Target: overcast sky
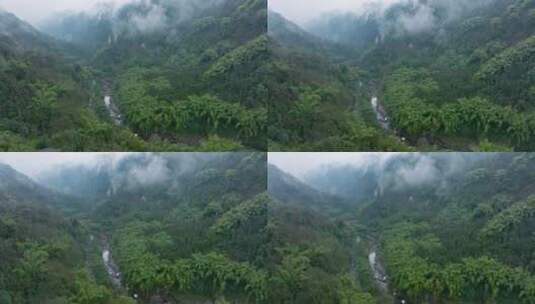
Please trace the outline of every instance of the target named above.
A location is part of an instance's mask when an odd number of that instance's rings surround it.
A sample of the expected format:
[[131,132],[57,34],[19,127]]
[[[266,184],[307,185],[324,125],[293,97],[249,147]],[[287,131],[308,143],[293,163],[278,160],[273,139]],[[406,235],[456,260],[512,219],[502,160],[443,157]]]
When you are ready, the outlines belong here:
[[118,4],[123,4],[132,0],[105,0],[107,1],[99,0],[0,0],[0,7],[16,15],[20,18],[36,26],[38,22],[54,13],[70,10],[73,11],[78,11],[87,10],[95,7],[96,4],[104,2],[112,2]]
[[302,179],[311,171],[327,165],[340,165],[349,164],[357,166],[363,166],[372,160],[382,158],[384,160],[398,153],[268,153],[268,162],[276,166],[280,169],[298,178]]
[[358,12],[370,5],[378,5],[385,7],[401,0],[269,0],[268,3],[269,9],[279,13],[295,23],[302,25],[314,18],[326,13],[336,11],[344,11]]
[[39,174],[56,166],[69,163],[80,164],[90,164],[102,157],[112,157],[121,158],[129,153],[0,153],[0,163],[8,164],[16,170],[33,178],[37,177]]

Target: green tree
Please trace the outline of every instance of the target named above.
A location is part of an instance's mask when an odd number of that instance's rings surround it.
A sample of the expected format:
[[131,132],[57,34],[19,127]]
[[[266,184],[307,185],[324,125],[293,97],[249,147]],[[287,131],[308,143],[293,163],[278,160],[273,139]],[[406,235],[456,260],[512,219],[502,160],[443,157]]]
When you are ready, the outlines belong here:
[[282,283],[283,288],[287,289],[289,294],[291,303],[295,303],[298,295],[301,291],[307,278],[307,271],[310,266],[310,259],[302,254],[295,248],[289,250],[289,252],[285,253],[281,264],[278,268],[275,279]]
[[91,279],[89,273],[85,270],[80,270],[76,275],[74,283],[75,287],[75,291],[74,295],[70,298],[71,303],[78,304],[106,304],[111,297],[111,293],[106,287],[98,285]]

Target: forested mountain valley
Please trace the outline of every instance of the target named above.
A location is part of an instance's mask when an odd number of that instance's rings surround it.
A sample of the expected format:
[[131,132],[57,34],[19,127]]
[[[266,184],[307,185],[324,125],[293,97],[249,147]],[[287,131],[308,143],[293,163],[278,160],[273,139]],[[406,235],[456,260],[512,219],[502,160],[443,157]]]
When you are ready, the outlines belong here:
[[272,280],[270,274],[278,270],[278,261],[272,258],[273,244],[268,221],[268,198],[266,194],[266,153],[232,153],[206,154],[186,153],[182,154],[131,154],[119,157],[107,155],[92,161],[57,165],[30,178],[7,165],[0,165],[0,287],[0,303],[78,304],[151,303],[269,303]]
[[225,151],[266,149],[267,91],[261,81],[267,56],[267,4],[265,0],[209,0],[205,1],[157,0],[134,0],[122,5],[102,4],[89,11],[56,13],[33,26],[9,12],[0,9],[0,151]]
[[328,156],[318,154],[318,161],[325,165],[314,167],[311,163],[308,171],[297,178],[280,166],[275,166],[270,153],[268,192],[273,201],[272,221],[278,229],[279,241],[288,244],[289,248],[284,255],[286,263],[294,265],[286,286],[292,286],[290,295],[278,303],[474,303],[535,303],[535,158],[533,154],[500,153],[496,154],[473,153],[459,154],[377,154],[364,156],[355,154],[353,158],[363,157],[365,161],[324,161]]
[[270,149],[276,151],[306,150],[311,151],[343,150],[358,151],[532,151],[535,140],[534,107],[535,64],[533,46],[535,26],[535,0],[478,0],[474,1],[400,0],[385,6],[371,6],[355,11],[334,10],[305,23],[296,24],[274,10],[269,12],[268,32],[273,58],[272,81],[267,84],[272,91],[268,134]]

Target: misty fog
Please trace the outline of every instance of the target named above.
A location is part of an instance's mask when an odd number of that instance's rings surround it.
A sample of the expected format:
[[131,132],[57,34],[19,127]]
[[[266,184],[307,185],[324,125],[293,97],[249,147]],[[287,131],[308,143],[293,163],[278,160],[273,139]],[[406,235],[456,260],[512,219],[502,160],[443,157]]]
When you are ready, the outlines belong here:
[[[96,197],[107,196],[120,192],[141,191],[145,189],[164,189],[161,191],[180,191],[180,180],[189,174],[193,175],[210,161],[218,159],[224,160],[226,153],[87,153],[0,153],[0,164],[5,164],[35,180],[40,184],[57,191],[72,195],[85,197],[92,196]],[[237,158],[244,155],[237,153]]]
[[364,12],[371,7],[379,8],[383,8],[397,2],[402,0],[336,0],[329,1],[321,0],[295,0],[291,1],[283,0],[269,0],[268,5],[269,9],[281,14],[286,18],[302,26],[306,25],[307,23],[320,16],[327,13],[338,12],[351,12],[357,14],[363,13]]
[[431,187],[439,193],[448,188],[449,180],[491,154],[479,153],[340,153],[269,153],[269,163],[290,174],[312,187],[329,194],[338,195],[348,198],[369,197],[383,193],[386,189],[396,191],[410,188]]
[[369,163],[387,159],[399,153],[313,153],[282,153],[268,153],[268,163],[276,166],[280,169],[300,179],[304,179],[309,174],[314,171],[330,166],[342,166],[349,165],[357,167],[362,167]]
[[132,0],[50,0],[44,1],[28,0],[0,0],[0,8],[10,12],[16,15],[22,19],[36,26],[46,18],[54,14],[67,11],[83,11],[95,9],[101,3],[106,2],[115,6],[127,3]]
[[[80,23],[89,18],[111,21],[112,25],[112,30],[115,37],[121,34],[134,32],[149,33],[159,30],[171,22],[178,23],[189,19],[196,11],[219,3],[224,0],[205,0],[201,1],[189,0],[166,0],[162,1],[142,0],[78,0],[68,1],[64,0],[44,1],[25,0],[21,1],[9,0],[0,0],[0,8],[13,14],[45,32],[49,32],[58,27],[62,26],[62,18],[75,16]],[[178,15],[169,16],[166,10],[170,7],[178,8]],[[143,12],[138,14],[133,14],[131,10],[135,6]]]
[[[269,4],[269,9],[282,15],[286,18],[298,24],[306,29],[314,31],[316,26],[329,27],[323,23],[333,16],[343,16],[347,18],[372,16],[381,21],[380,29],[383,36],[387,32],[397,31],[404,31],[412,34],[419,33],[435,28],[440,23],[451,21],[476,8],[495,0],[431,0],[427,1],[419,0],[340,0],[328,1],[316,0],[312,1],[302,0],[291,1],[273,0]],[[399,10],[401,6],[405,6],[405,10]],[[395,15],[395,20],[390,19]]]
[[0,162],[9,165],[18,171],[35,179],[45,172],[52,170],[59,166],[78,166],[76,165],[90,166],[99,162],[103,159],[120,159],[128,155],[130,153],[0,153]]

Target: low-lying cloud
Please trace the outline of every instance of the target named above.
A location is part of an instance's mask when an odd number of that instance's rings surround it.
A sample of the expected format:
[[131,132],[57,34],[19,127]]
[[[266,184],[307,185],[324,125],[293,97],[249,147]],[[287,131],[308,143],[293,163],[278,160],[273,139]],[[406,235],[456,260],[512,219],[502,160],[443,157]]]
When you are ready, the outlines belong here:
[[414,189],[422,187],[431,187],[439,193],[448,188],[452,177],[466,169],[478,160],[488,156],[488,154],[468,153],[433,153],[429,154],[423,153],[269,153],[269,162],[284,171],[297,177],[314,188],[331,194],[344,196],[350,198],[369,198],[377,195],[381,195],[387,191],[402,191],[408,189]]
[[380,31],[383,37],[389,33],[408,33],[412,34],[424,32],[434,28],[442,23],[451,21],[477,8],[497,0],[333,0],[329,1],[319,0],[295,0],[291,1],[281,0],[270,0],[269,9],[278,13],[307,29],[313,28],[334,16],[346,16],[350,14],[356,17],[373,18],[380,23]]
[[415,187],[427,184],[435,183],[437,179],[441,176],[440,172],[434,160],[428,156],[423,156],[418,158],[416,162],[407,165],[403,165],[392,172],[385,172],[381,181],[382,187],[390,187],[401,189],[407,187]]
[[343,13],[344,12],[349,12],[359,14],[372,10],[382,11],[387,7],[399,1],[400,0],[384,0],[380,1],[368,0],[332,0],[328,1],[322,0],[294,0],[290,1],[286,0],[270,0],[268,3],[268,8],[273,11],[280,13],[288,19],[302,26],[322,15],[335,12]]
[[131,159],[124,159],[109,167],[109,172],[107,173],[111,178],[111,187],[109,190],[109,194],[114,194],[120,191],[134,191],[138,189],[160,185],[165,185],[169,183],[173,175],[173,173],[169,167],[166,159],[157,155],[138,155],[140,156],[135,156]]
[[[220,4],[227,0],[95,0],[58,0],[46,1],[24,0],[0,0],[0,7],[46,32],[54,36],[70,41],[76,36],[87,35],[84,31],[93,30],[108,34],[110,38],[117,39],[122,35],[139,34],[150,34],[193,18],[201,11],[209,7]],[[82,36],[75,39],[84,39]]]
[[[49,188],[71,195],[98,199],[119,194],[135,194],[144,193],[148,190],[158,193],[176,194],[183,190],[184,180],[193,175],[209,162],[226,156],[222,153],[134,153],[122,154],[110,153],[108,154],[98,154],[91,158],[80,157],[74,161],[54,161],[45,154],[37,154],[43,164],[41,169],[35,177],[36,181]],[[11,162],[16,170],[20,167],[21,159]],[[83,153],[78,153],[74,155],[86,155]],[[2,158],[0,153],[0,163]]]
[[18,153],[0,153],[0,162],[9,165],[18,171],[32,178],[37,178],[45,172],[50,171],[58,167],[64,166],[93,165],[103,159],[111,159],[118,161],[131,153],[28,153],[20,152]]
[[205,0],[201,1],[195,0],[162,0],[158,1],[150,0],[131,0],[131,1],[111,12],[114,35],[117,37],[123,34],[137,33],[148,34],[161,30],[171,25],[179,24],[179,23],[190,20],[195,17],[198,12],[208,7],[220,4],[227,0]]
[[[48,0],[44,1],[40,0],[0,0],[0,8],[1,8],[16,15],[20,18],[34,25],[38,25],[43,20],[50,16],[61,12],[70,11],[76,12],[92,10],[104,1],[100,0]],[[122,5],[132,0],[108,0],[107,2],[115,6]]]

